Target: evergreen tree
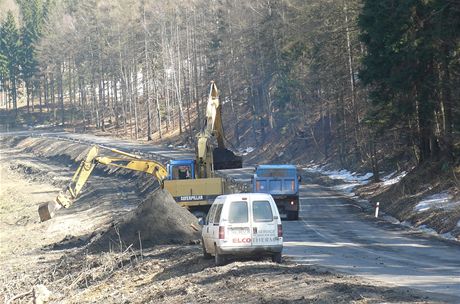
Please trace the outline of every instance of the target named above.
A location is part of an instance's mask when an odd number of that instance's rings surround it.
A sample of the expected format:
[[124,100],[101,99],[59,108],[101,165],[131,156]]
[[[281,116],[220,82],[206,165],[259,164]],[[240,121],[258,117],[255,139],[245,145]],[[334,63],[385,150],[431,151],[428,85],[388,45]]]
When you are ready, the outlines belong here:
[[439,56],[438,44],[439,36],[436,32],[436,15],[449,8],[449,4],[438,10],[434,1],[419,1],[415,0],[403,1],[383,0],[379,1],[369,0],[365,1],[359,24],[363,32],[362,37],[363,42],[367,45],[368,51],[363,61],[364,67],[361,73],[361,78],[371,89],[371,97],[375,106],[373,120],[383,122],[383,126],[403,125],[409,126],[409,130],[416,134],[418,139],[419,160],[422,161],[439,155],[439,139],[436,135],[436,118],[435,114],[439,106],[439,97],[436,92],[439,88],[438,62]]
[[[6,55],[4,54],[3,53],[4,48],[2,43],[3,39],[0,39],[0,82],[2,90],[3,90],[4,86],[4,84],[7,78],[8,68],[8,63]],[[4,34],[3,33],[1,25],[0,26],[0,35]]]
[[4,60],[3,61],[7,71],[7,78],[9,83],[10,95],[12,99],[13,107],[15,111],[15,116],[17,116],[17,85],[19,77],[19,67],[20,47],[20,43],[19,34],[14,17],[11,11],[9,11],[5,20],[1,27],[0,37],[1,41],[0,46],[0,52],[3,56]]
[[30,98],[33,88],[34,75],[38,72],[38,62],[36,56],[36,45],[40,36],[41,31],[44,20],[43,8],[43,4],[41,0],[30,0],[24,1],[19,1],[24,22],[24,23],[21,29],[21,51],[20,55],[21,73],[21,77],[25,82],[27,93],[27,109],[29,113]]

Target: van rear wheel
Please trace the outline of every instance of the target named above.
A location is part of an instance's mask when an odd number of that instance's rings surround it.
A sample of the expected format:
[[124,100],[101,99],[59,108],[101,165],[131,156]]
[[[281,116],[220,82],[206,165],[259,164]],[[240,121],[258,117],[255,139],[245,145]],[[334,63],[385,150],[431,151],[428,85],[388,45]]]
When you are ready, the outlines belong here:
[[209,254],[206,250],[203,238],[201,239],[202,249],[204,259],[210,259],[212,258],[211,254]]
[[215,247],[215,265],[218,266],[223,266],[225,263],[225,257],[217,252],[217,247]]
[[280,264],[282,261],[282,256],[281,252],[277,253],[276,253],[272,255],[272,262]]

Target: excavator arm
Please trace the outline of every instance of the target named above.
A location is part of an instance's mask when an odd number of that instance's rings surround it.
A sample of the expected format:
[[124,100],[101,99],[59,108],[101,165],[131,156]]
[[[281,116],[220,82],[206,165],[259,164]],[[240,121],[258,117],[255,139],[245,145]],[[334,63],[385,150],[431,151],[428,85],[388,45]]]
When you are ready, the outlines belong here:
[[[224,139],[225,139],[222,122],[221,105],[219,99],[219,93],[216,84],[212,80],[206,110],[206,119],[204,128],[197,134],[197,144],[196,151],[198,171],[198,175],[200,178],[211,177],[213,170],[240,168],[242,167],[242,158],[236,155],[225,147]],[[214,138],[217,142],[217,147],[214,148],[212,142]]]
[[128,153],[115,149],[104,148],[112,152],[124,156],[122,157],[107,157],[99,156],[99,146],[93,146],[86,155],[85,159],[81,162],[70,183],[65,190],[59,193],[55,202],[47,203],[40,205],[38,212],[42,222],[51,219],[55,211],[63,207],[66,208],[70,207],[81,192],[82,189],[86,183],[95,167],[98,164],[115,167],[128,169],[130,170],[144,172],[151,175],[161,183],[167,176],[167,170],[162,164],[152,160],[141,159],[139,156]]

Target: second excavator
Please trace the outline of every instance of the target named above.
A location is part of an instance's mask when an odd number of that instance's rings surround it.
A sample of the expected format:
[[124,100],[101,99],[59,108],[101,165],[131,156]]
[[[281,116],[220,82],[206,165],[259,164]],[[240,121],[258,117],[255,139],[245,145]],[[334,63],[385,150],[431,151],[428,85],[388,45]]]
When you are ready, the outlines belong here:
[[198,217],[202,217],[206,215],[214,199],[219,195],[230,192],[223,178],[216,176],[215,170],[242,168],[242,157],[236,155],[224,145],[225,135],[222,124],[222,108],[219,99],[219,93],[216,85],[212,80],[206,110],[206,118],[203,128],[196,136],[195,159],[181,160],[171,160],[168,166],[168,176],[174,176],[174,171],[183,166],[187,171],[191,172],[190,178],[182,179],[168,179],[164,181],[164,186],[181,206],[186,207]]
[[[219,98],[219,93],[216,84],[212,81],[206,109],[206,118],[203,129],[197,134],[197,144],[196,151],[197,165],[199,169],[199,176],[202,178],[207,177],[212,174],[214,170],[241,168],[242,166],[242,157],[234,154],[231,150],[227,149],[224,142],[225,138],[222,122],[221,104]],[[214,142],[217,142],[217,148],[216,146]]]

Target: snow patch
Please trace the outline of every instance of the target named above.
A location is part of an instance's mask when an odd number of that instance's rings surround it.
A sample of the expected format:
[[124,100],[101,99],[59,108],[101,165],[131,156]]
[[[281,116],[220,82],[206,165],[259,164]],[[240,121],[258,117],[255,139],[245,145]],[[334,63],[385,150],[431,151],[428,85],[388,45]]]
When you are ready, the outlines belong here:
[[401,221],[401,225],[405,227],[413,227],[411,223],[407,221],[403,221],[402,223]]
[[43,124],[39,125],[29,126],[28,125],[29,129],[41,129],[48,128],[54,126],[51,124]]
[[396,173],[397,172],[393,172],[386,176],[382,178],[383,184],[385,186],[387,186],[395,184],[399,182],[403,177],[407,175],[407,173],[406,171],[402,171],[401,174],[394,176]]
[[348,183],[359,183],[359,185],[363,185],[369,183],[373,175],[372,173],[367,173],[363,175],[360,175],[355,172],[351,172],[344,169],[340,170],[326,170],[325,168],[318,165],[312,165],[302,169],[308,172],[313,172],[320,173],[326,175],[331,179],[342,180]]
[[460,201],[455,201],[457,202],[452,201],[453,196],[447,191],[446,191],[432,195],[426,197],[415,206],[415,211],[420,212],[426,211],[433,208],[440,209],[450,210],[459,205],[460,205]]
[[[401,225],[408,228],[424,233],[437,236],[448,240],[458,240],[453,236],[451,232],[443,233],[439,233],[435,230],[425,225],[421,225],[417,227],[413,226],[410,222],[406,221],[404,221],[399,224]],[[460,220],[458,224],[459,225],[460,224]]]
[[348,196],[354,196],[354,195],[353,191],[355,187],[361,185],[357,183],[352,183],[354,184],[344,184],[333,186],[332,189],[337,190],[343,192]]
[[429,234],[434,235],[438,235],[438,233],[433,229],[425,225],[421,225],[417,227],[416,230]]
[[401,222],[397,219],[396,218],[389,215],[385,215],[387,214],[383,215],[382,217],[384,220],[393,224],[401,224]]
[[237,150],[241,156],[242,154],[243,156],[248,154],[254,151],[255,149],[252,147],[247,147],[245,148],[240,148]]
[[432,235],[438,236],[445,239],[452,240],[456,240],[456,238],[449,232],[440,234],[435,230],[425,225],[422,225],[418,227],[417,226],[416,230]]
[[455,237],[449,232],[441,234],[440,235],[441,237],[445,239],[452,240],[456,241],[457,240],[456,237]]
[[337,185],[331,188],[333,189],[342,192],[346,195],[352,197],[355,195],[353,191],[357,186],[364,185],[368,184],[373,175],[372,173],[367,173],[363,175],[360,175],[355,172],[351,172],[344,169],[340,170],[328,170],[315,164],[312,164],[307,167],[303,168],[305,171],[313,173],[319,173],[327,176],[332,179],[336,180],[340,180],[344,182],[343,184]]

